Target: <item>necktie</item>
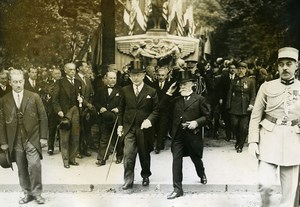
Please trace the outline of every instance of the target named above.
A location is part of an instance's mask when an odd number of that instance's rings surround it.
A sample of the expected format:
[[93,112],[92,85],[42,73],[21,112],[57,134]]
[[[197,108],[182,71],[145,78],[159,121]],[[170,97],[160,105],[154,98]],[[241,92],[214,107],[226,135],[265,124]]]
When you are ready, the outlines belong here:
[[20,96],[21,95],[17,94],[17,108],[20,108],[21,100],[20,101]]
[[138,96],[139,94],[139,90],[137,85],[136,87],[136,91],[135,95]]
[[84,76],[83,75],[82,79],[85,85],[86,85],[86,81]]
[[35,88],[35,80],[33,80],[32,83],[33,88]]
[[158,83],[160,84],[160,89],[163,89],[163,83],[162,82]]
[[74,79],[72,78],[68,78],[68,79],[73,86],[74,84]]

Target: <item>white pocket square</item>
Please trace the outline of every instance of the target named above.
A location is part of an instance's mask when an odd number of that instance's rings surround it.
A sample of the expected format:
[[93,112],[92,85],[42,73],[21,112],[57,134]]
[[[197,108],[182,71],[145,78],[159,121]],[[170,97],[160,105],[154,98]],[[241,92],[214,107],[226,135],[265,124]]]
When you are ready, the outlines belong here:
[[150,94],[149,96],[148,94],[146,98],[148,99],[151,98]]

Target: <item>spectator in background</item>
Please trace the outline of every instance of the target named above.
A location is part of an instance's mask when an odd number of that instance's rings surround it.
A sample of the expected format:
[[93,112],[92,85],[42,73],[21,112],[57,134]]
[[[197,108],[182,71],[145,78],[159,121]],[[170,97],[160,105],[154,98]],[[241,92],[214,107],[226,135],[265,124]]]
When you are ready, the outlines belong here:
[[70,165],[78,166],[80,164],[76,161],[76,157],[78,153],[80,131],[79,112],[79,107],[82,107],[82,101],[81,93],[82,88],[80,80],[75,79],[76,69],[76,65],[73,63],[67,63],[64,67],[64,71],[66,76],[60,79],[55,83],[53,91],[52,102],[55,113],[59,116],[60,119],[65,120],[61,124],[59,132],[60,136],[61,154],[62,154],[63,164],[65,168],[70,168]]
[[108,146],[110,137],[112,141],[111,140],[112,149],[115,144],[117,145],[117,153],[116,158],[117,156],[116,164],[120,164],[123,158],[123,143],[121,139],[116,144],[117,131],[115,127],[116,118],[119,112],[119,109],[122,97],[122,92],[120,86],[116,85],[117,81],[117,73],[110,71],[106,73],[107,85],[99,89],[97,94],[96,94],[94,102],[95,102],[96,109],[99,114],[100,141],[96,164],[99,166],[105,165],[109,155],[111,151],[111,146]]
[[12,90],[11,86],[9,84],[8,75],[8,71],[3,69],[0,72],[0,98],[7,94],[8,93]]
[[85,104],[82,106],[80,116],[80,128],[79,149],[79,153],[76,157],[80,159],[84,157],[82,156],[86,156],[88,157],[92,155],[88,152],[88,145],[92,145],[91,136],[91,121],[92,117],[91,116],[96,113],[95,108],[92,103],[93,102],[94,90],[91,81],[87,76],[88,76],[89,68],[87,63],[82,61],[77,61],[76,63],[77,71],[78,71],[75,76],[75,79],[79,80],[81,83],[82,88],[81,89],[81,95],[84,99]]
[[248,132],[248,128],[250,116],[252,109],[254,104],[256,91],[255,87],[254,82],[250,80],[247,76],[247,64],[241,61],[238,66],[238,74],[237,72],[238,77],[234,79],[231,83],[228,94],[227,101],[227,105],[228,113],[230,114],[230,118],[231,128],[236,139],[235,150],[236,148],[237,153],[241,153],[243,149],[244,145]]
[[[163,110],[165,111],[160,111],[159,114],[158,120],[156,126],[156,139],[154,153],[159,154],[161,149],[162,150],[163,150],[165,145],[164,146],[164,142],[168,132],[168,110]],[[155,82],[155,89],[156,89],[159,101],[161,101],[162,98],[165,94],[172,83],[168,80],[168,73],[169,71],[167,67],[161,67],[159,68],[158,68],[156,73],[157,75],[157,79]]]
[[59,68],[54,68],[51,73],[51,79],[49,80],[48,91],[47,95],[48,99],[49,106],[48,113],[48,122],[49,132],[48,145],[48,149],[47,153],[50,155],[53,155],[54,151],[55,139],[56,137],[57,127],[60,121],[59,117],[55,112],[52,103],[52,99],[54,86],[57,81],[62,78],[62,74]]

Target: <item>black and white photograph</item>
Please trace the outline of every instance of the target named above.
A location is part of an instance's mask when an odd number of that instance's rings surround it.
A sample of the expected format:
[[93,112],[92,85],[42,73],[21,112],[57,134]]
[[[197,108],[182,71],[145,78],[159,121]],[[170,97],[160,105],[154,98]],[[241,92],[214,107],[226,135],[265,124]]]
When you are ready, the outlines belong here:
[[0,206],[11,207],[34,207],[38,206],[57,207],[162,207],[300,207],[300,85],[299,60],[300,38],[300,0],[259,0],[0,0]]

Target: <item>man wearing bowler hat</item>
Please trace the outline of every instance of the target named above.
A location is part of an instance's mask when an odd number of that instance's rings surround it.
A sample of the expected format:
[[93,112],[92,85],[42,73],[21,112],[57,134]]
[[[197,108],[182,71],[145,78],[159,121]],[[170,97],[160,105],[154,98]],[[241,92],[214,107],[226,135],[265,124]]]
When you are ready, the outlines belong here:
[[4,96],[0,101],[0,140],[1,150],[9,152],[9,156],[17,163],[19,180],[20,184],[25,196],[19,201],[19,204],[24,204],[34,200],[39,204],[44,204],[45,200],[41,195],[42,191],[42,171],[41,166],[42,152],[40,139],[44,138],[48,139],[48,124],[47,115],[41,99],[37,94],[24,89],[24,74],[22,70],[14,69],[10,71],[10,84],[12,87],[12,91]]
[[209,107],[205,100],[205,98],[197,94],[193,91],[194,83],[194,78],[190,70],[185,70],[179,72],[179,90],[180,96],[174,97],[173,99],[173,94],[177,88],[176,84],[172,84],[165,96],[160,104],[160,108],[163,110],[166,108],[171,108],[171,116],[170,120],[172,121],[171,128],[172,126],[171,133],[172,140],[171,149],[173,157],[172,171],[173,175],[173,192],[166,198],[173,199],[183,195],[182,178],[183,180],[182,168],[183,156],[190,156],[195,166],[197,174],[200,178],[200,182],[203,184],[207,183],[204,166],[202,161],[203,149],[203,142],[200,128],[208,123],[209,115]]
[[296,79],[294,75],[298,65],[298,50],[290,47],[279,48],[277,64],[280,77],[279,78],[262,84],[258,92],[251,116],[249,128],[249,134],[248,139],[249,145],[248,152],[259,160],[258,172],[259,178],[259,191],[261,195],[262,202],[262,206],[270,206],[270,197],[272,193],[272,186],[276,181],[276,174],[278,169],[281,186],[281,192],[282,194],[279,207],[287,207],[298,206],[296,195],[298,183],[298,178],[300,159],[300,93],[300,81]]
[[124,135],[124,184],[121,188],[125,190],[133,187],[136,156],[138,153],[141,166],[142,186],[149,186],[149,177],[151,176],[150,163],[150,153],[153,149],[154,123],[158,116],[158,99],[156,90],[144,83],[143,80],[145,76],[145,71],[141,61],[137,60],[131,61],[130,76],[132,83],[122,89],[123,95],[119,115],[118,128],[117,132],[119,136]]

